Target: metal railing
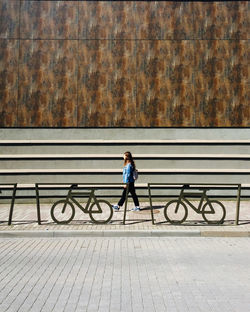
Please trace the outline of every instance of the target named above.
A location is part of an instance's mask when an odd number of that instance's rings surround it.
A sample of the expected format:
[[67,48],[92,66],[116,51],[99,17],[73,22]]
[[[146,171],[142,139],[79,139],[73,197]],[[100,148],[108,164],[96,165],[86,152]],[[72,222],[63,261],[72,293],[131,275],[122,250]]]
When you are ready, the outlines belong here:
[[[197,184],[193,183],[152,183],[148,183],[147,186],[149,203],[150,203],[151,216],[152,224],[155,224],[153,202],[154,195],[152,194],[153,190],[159,189],[163,190],[164,189],[169,190],[178,189],[182,189],[184,185],[189,185],[189,190],[193,190],[198,189],[202,190],[206,189],[215,190],[231,190],[233,189],[237,191],[236,199],[235,220],[234,224],[237,225],[239,224],[240,207],[241,193],[242,188],[241,184],[234,184],[230,183],[226,184],[212,183],[207,184],[201,183]],[[76,183],[35,183],[35,192],[37,215],[37,221],[40,225],[42,221],[41,218],[40,195],[40,191],[53,188],[53,189],[57,189],[56,186],[60,188],[65,187],[65,189],[69,189],[71,185]],[[7,189],[12,192],[11,199],[8,222],[8,225],[11,225],[15,202],[17,189],[18,187],[17,183],[0,183],[0,191]],[[117,189],[119,186],[124,187],[125,183],[77,183],[80,189],[92,189],[94,188],[99,190],[104,189]],[[128,196],[128,186],[127,188],[125,204],[123,219],[123,225],[126,221],[127,210]],[[166,198],[173,197],[180,197],[180,195],[172,195],[166,194]],[[163,197],[161,194],[161,201]],[[221,195],[217,197],[221,197]]]

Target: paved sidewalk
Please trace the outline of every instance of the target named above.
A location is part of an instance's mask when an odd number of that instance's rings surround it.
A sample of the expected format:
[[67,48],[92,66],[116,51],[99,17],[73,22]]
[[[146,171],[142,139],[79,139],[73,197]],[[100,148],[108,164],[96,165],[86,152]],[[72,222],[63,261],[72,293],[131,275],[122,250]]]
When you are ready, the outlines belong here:
[[0,238],[0,312],[7,312],[118,312],[240,312],[249,312],[250,292],[250,268],[249,264],[250,252],[250,238],[146,238],[62,238],[45,239],[39,238]]
[[240,216],[240,221],[238,226],[234,225],[236,201],[222,201],[226,208],[227,214],[223,225],[209,225],[203,220],[201,215],[199,215],[190,208],[186,222],[181,225],[177,226],[167,223],[163,213],[165,202],[153,202],[155,220],[156,224],[152,226],[151,215],[148,202],[142,203],[140,212],[134,212],[130,211],[133,206],[131,202],[128,205],[128,211],[125,225],[122,224],[124,211],[115,212],[110,223],[102,225],[98,225],[94,224],[90,221],[89,216],[76,207],[76,214],[73,220],[67,225],[58,225],[53,222],[50,215],[50,211],[52,204],[41,204],[41,211],[42,225],[37,225],[36,204],[16,204],[13,215],[13,224],[8,227],[9,204],[0,204],[0,236],[36,236],[40,237],[69,236],[173,236],[250,236],[250,201],[241,201]]

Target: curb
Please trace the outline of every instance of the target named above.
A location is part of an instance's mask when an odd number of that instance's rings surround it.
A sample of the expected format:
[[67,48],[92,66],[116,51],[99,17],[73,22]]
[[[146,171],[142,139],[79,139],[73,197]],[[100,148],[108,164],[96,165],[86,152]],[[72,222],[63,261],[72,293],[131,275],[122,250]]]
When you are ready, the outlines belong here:
[[86,231],[78,230],[50,231],[46,230],[42,231],[21,231],[0,231],[0,238],[49,238],[72,237],[250,237],[250,231],[206,231],[194,230],[190,231],[162,230],[136,230],[132,231],[124,230],[90,230]]

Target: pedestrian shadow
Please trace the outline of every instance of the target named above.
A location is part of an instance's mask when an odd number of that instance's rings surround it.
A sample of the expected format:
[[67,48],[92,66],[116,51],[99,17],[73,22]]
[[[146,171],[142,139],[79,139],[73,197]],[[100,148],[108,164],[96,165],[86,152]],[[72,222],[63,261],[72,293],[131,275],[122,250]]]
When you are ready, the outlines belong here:
[[[124,224],[125,226],[137,224],[142,223],[148,222],[152,222],[152,219],[127,219],[125,224]],[[123,225],[123,220],[122,223]]]
[[[156,205],[152,206],[153,211],[155,209],[161,209],[165,208],[165,205]],[[147,207],[144,207],[140,210],[151,210],[151,207],[149,206],[145,206]]]
[[250,224],[250,220],[239,220],[239,223],[237,224],[242,225]]

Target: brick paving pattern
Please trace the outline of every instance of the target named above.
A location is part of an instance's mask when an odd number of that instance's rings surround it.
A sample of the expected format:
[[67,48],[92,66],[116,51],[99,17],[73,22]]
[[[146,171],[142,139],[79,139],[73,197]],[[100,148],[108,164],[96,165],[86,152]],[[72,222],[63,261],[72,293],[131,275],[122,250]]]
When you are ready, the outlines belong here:
[[188,311],[197,312],[248,312],[250,300],[250,238],[133,238],[115,238],[6,238],[0,239],[0,312],[40,312],[85,311],[110,312],[125,311],[184,312]]
[[93,230],[98,230],[102,231],[109,230],[123,230],[125,231],[138,230],[198,230],[215,231],[219,229],[221,231],[246,231],[250,234],[250,201],[241,201],[240,216],[239,226],[234,226],[236,203],[235,201],[223,201],[223,203],[226,208],[226,217],[223,225],[209,225],[201,218],[203,217],[192,210],[193,209],[188,208],[189,211],[187,220],[181,225],[172,225],[166,222],[163,212],[166,202],[154,202],[153,206],[156,212],[154,215],[156,220],[156,225],[152,225],[151,214],[148,202],[141,203],[142,212],[132,212],[131,209],[134,205],[129,202],[128,207],[128,211],[126,219],[126,225],[122,225],[124,209],[122,209],[118,212],[114,212],[113,217],[110,223],[102,225],[98,224],[93,224],[90,220],[89,216],[76,207],[76,214],[74,218],[69,224],[63,225],[55,224],[51,218],[50,211],[52,204],[41,204],[41,211],[42,225],[38,225],[37,221],[36,208],[36,204],[16,204],[14,209],[13,218],[13,224],[9,227],[7,223],[9,211],[9,204],[0,204],[0,231],[19,230]]

